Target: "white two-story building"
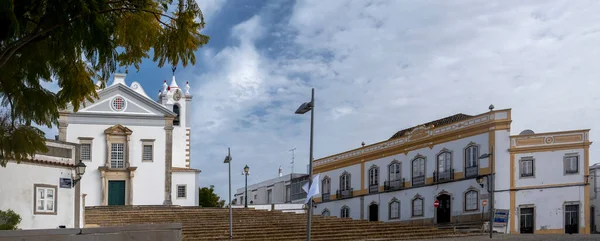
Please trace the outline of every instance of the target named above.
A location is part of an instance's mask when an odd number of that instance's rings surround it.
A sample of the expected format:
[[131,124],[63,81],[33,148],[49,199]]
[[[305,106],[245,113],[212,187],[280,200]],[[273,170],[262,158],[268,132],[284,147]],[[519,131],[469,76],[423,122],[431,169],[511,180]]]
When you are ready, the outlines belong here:
[[112,84],[102,90],[99,85],[97,91],[99,98],[92,103],[88,102],[75,113],[72,106],[60,112],[59,127],[59,140],[80,143],[80,158],[87,166],[86,175],[80,183],[86,206],[113,205],[169,205],[198,206],[198,178],[200,170],[190,169],[190,150],[191,106],[192,96],[189,91],[190,87],[186,84],[185,90],[180,89],[174,76],[169,86],[164,80],[163,88],[159,93],[157,101],[148,96],[137,81],[127,85],[125,81],[125,74],[116,73]]
[[488,220],[489,198],[487,176],[495,171],[495,209],[508,210],[508,219],[503,227],[494,227],[497,231],[515,233],[590,233],[589,184],[587,180],[589,173],[589,130],[582,130],[537,134],[527,130],[518,135],[510,136],[511,109],[492,111],[473,116],[459,114],[399,131],[388,140],[315,160],[313,164],[315,174],[321,173],[321,197],[315,199],[317,206],[315,213],[346,218],[428,224],[434,224]]

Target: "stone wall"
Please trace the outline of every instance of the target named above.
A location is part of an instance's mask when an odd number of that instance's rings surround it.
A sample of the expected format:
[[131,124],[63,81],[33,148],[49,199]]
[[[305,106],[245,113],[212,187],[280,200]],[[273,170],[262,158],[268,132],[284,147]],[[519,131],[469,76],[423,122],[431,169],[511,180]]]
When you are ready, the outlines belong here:
[[135,240],[158,241],[164,240],[177,241],[182,241],[182,224],[141,224],[139,225],[131,225],[123,227],[95,228],[90,228],[50,229],[28,230],[6,231],[0,231],[0,241],[12,241],[16,240],[25,241],[84,241],[88,240],[101,241],[107,241],[118,240],[122,241]]

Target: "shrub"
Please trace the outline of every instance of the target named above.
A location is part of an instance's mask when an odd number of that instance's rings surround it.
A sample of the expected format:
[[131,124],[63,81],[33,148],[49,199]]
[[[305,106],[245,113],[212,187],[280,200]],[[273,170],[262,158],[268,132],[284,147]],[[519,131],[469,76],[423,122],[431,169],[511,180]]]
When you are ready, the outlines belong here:
[[5,211],[0,210],[0,230],[16,230],[18,225],[21,221],[22,220],[20,216],[12,210],[8,209],[9,210]]

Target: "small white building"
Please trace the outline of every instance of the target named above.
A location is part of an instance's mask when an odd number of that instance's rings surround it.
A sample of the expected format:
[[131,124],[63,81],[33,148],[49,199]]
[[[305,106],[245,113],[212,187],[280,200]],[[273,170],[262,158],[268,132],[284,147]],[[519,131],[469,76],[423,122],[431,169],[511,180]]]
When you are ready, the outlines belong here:
[[495,172],[495,210],[507,210],[508,219],[494,227],[496,231],[515,233],[590,233],[589,186],[587,179],[589,172],[589,130],[581,130],[547,133],[536,133],[525,131],[518,135],[510,136],[511,109],[489,111],[475,116],[459,114],[399,131],[388,140],[319,159],[313,161],[314,173],[321,176],[321,197],[315,198],[317,205],[315,214],[376,221],[434,224],[465,222],[482,222],[488,220],[489,200],[487,177]]
[[125,74],[116,73],[111,85],[101,90],[98,82],[97,91],[99,98],[92,103],[86,102],[76,113],[72,105],[60,112],[59,127],[59,140],[80,143],[81,149],[80,158],[87,166],[86,178],[81,181],[81,187],[86,206],[115,205],[167,205],[198,206],[198,180],[200,170],[190,169],[191,100],[190,87],[187,83],[184,90],[180,89],[174,76],[169,86],[165,80],[156,101],[149,97],[139,83],[134,81],[128,86],[125,81]]
[[[306,197],[306,192],[302,191],[302,186],[308,181],[307,174],[294,173],[284,175],[257,183],[248,185],[247,189],[248,205],[282,204],[285,203],[303,203]],[[245,193],[245,187],[237,189],[234,195],[235,205],[239,205],[243,206],[245,203],[244,199]]]
[[[50,229],[62,226],[69,228],[80,227],[82,211],[80,196],[80,185],[72,186],[74,179],[79,179],[75,171],[75,167],[78,154],[77,144],[48,140],[47,142],[48,152],[36,155],[30,160],[17,163],[9,160],[6,167],[0,167],[0,209],[5,211],[10,209],[21,216],[22,220],[17,228],[24,229]],[[82,179],[87,178],[84,172]]]
[[590,185],[591,183],[590,190],[590,213],[592,214],[590,217],[590,225],[592,233],[596,233],[600,232],[600,226],[596,222],[600,217],[600,210],[597,210],[597,207],[600,207],[600,199],[598,194],[600,191],[600,163],[596,163],[590,167]]

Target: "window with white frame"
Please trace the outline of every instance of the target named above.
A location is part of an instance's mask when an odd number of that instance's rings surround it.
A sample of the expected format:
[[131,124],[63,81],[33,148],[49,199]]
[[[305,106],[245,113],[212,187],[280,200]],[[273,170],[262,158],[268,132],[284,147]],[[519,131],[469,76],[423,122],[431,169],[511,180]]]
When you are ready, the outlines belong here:
[[416,197],[416,198],[412,200],[412,216],[415,217],[423,216],[423,199],[420,197]]
[[143,149],[142,160],[145,161],[152,161],[153,159],[153,145],[149,145],[145,144],[147,145],[143,145]]
[[344,191],[345,190],[349,190],[351,188],[350,183],[350,177],[351,177],[349,173],[345,172],[340,177],[340,190]]
[[330,211],[328,209],[324,209],[321,215],[327,217],[331,216],[330,215]]
[[111,168],[124,168],[124,143],[112,143],[111,146]]
[[374,166],[369,169],[369,185],[378,185],[378,174],[379,168],[375,166]]
[[450,171],[452,163],[452,153],[448,151],[444,151],[437,156],[438,166],[438,172],[443,173],[449,171]]
[[465,166],[468,167],[474,167],[478,166],[478,146],[474,145],[471,145],[465,149]]
[[478,192],[475,190],[470,190],[465,193],[465,211],[474,211],[478,209]]
[[34,191],[35,189],[34,197],[35,203],[36,201],[35,207],[34,214],[57,214],[57,209],[56,211],[57,205],[56,200],[57,190],[56,186],[47,185],[39,184],[34,184]]
[[388,180],[391,181],[396,181],[401,179],[401,169],[400,171],[401,164],[395,161],[391,163],[388,168],[389,169],[389,173]]
[[322,181],[322,193],[329,194],[330,192],[330,187],[331,189],[330,185],[331,181],[329,177],[325,177]]
[[343,218],[350,218],[350,208],[348,206],[344,206],[341,208],[341,212],[340,217]]
[[527,158],[529,159],[522,159],[520,162],[520,176],[523,177],[533,177],[534,175],[534,161],[535,160]]
[[413,177],[425,176],[425,159],[423,158],[417,158],[413,160],[412,165],[412,173]]
[[400,217],[400,203],[398,200],[394,198],[389,204],[389,219],[399,219]]
[[575,155],[569,155],[564,157],[564,163],[565,173],[568,174],[575,174],[579,172],[578,168],[579,156]]
[[186,198],[186,185],[177,185],[177,198]]
[[83,161],[90,161],[91,159],[91,144],[89,143],[82,143],[84,144],[80,144],[80,159]]

